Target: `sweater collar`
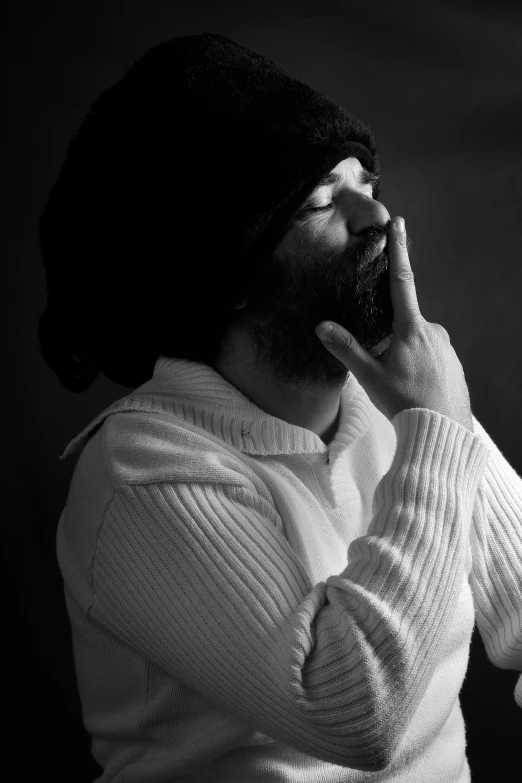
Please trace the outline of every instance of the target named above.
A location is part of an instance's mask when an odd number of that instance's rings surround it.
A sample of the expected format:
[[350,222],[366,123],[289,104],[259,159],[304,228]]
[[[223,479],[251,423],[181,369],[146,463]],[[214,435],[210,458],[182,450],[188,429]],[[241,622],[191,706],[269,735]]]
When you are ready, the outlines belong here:
[[328,446],[312,431],[286,422],[265,412],[208,365],[183,359],[172,359],[161,356],[156,362],[152,378],[134,391],[110,405],[70,442],[61,456],[60,460],[82,448],[94,429],[98,428],[109,415],[125,411],[138,411],[174,415],[193,426],[201,427],[246,454],[263,456],[304,453],[328,455],[330,465],[349,446],[362,437],[372,424],[376,411],[363,389],[351,373],[341,392],[339,428],[334,438]]

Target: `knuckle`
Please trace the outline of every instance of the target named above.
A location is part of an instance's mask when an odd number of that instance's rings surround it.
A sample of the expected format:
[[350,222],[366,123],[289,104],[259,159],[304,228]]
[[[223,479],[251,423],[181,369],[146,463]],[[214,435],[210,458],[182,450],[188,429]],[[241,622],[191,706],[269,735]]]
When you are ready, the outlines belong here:
[[447,340],[449,343],[450,339],[450,338],[449,334],[445,328],[441,325],[437,323],[431,323],[430,325],[434,330],[440,334],[440,336]]
[[397,279],[402,282],[407,283],[413,283],[415,278],[414,279],[414,274],[412,270],[408,268],[399,269],[396,274]]

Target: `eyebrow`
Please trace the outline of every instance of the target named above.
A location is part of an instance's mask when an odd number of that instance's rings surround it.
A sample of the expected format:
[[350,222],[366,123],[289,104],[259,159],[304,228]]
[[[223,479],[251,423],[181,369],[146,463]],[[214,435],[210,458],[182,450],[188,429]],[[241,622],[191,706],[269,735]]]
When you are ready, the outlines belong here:
[[[363,166],[359,173],[359,177],[361,184],[370,184],[374,187],[378,186],[381,181],[381,176],[371,172]],[[343,179],[342,174],[330,172],[318,181],[314,189],[324,186],[337,183]]]

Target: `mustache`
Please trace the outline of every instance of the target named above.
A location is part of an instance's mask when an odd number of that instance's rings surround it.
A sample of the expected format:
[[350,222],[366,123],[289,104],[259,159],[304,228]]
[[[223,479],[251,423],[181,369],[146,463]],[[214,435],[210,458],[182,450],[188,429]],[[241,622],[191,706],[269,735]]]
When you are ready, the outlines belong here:
[[[342,260],[343,262],[354,263],[359,268],[364,268],[374,261],[377,250],[383,239],[387,240],[382,253],[387,269],[388,263],[389,236],[392,230],[391,220],[384,226],[372,225],[363,230],[359,235],[360,241],[356,248],[346,253]],[[409,235],[406,235],[406,248],[409,253],[413,243]]]
[[359,235],[359,242],[356,247],[347,252],[342,260],[346,262],[356,263],[357,268],[365,267],[374,260],[379,246],[385,238],[387,241],[383,253],[385,253],[388,246],[389,236],[391,229],[391,222],[387,226],[381,226],[373,225],[366,228]]

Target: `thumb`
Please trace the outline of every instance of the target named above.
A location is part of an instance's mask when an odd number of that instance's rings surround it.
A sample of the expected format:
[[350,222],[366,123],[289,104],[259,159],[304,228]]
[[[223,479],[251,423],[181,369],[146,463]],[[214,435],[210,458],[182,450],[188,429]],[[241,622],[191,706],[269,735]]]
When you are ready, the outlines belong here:
[[357,379],[361,379],[369,373],[373,367],[374,360],[348,331],[339,325],[328,321],[320,323],[314,331],[324,346],[350,370],[355,375]]

